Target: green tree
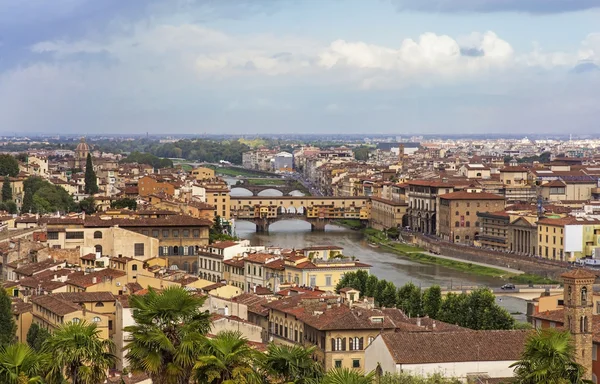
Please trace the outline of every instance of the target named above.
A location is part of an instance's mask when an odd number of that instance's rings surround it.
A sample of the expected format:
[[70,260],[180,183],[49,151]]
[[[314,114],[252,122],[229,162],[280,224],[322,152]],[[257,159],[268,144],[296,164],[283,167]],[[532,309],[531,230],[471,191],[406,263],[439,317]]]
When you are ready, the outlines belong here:
[[0,211],[5,211],[11,214],[15,214],[18,213],[18,209],[15,202],[13,201],[9,201],[5,202],[0,202]]
[[9,176],[5,176],[3,183],[2,190],[2,201],[5,202],[11,201],[13,197],[12,194],[12,190]]
[[92,214],[96,212],[96,207],[93,195],[88,197],[84,199],[82,199],[79,203],[79,209],[87,214]]
[[61,384],[63,375],[73,384],[95,384],[103,382],[106,378],[108,369],[116,363],[115,348],[114,343],[110,340],[100,338],[100,332],[95,323],[89,324],[84,321],[79,322],[69,322],[59,327],[44,344],[43,348],[51,357],[52,363],[47,377],[50,384]]
[[39,177],[35,176],[27,178],[24,182],[24,190],[25,194],[21,211],[24,212],[40,213],[57,212],[71,212],[76,210],[78,206],[73,200],[72,196],[62,187],[54,185]]
[[354,155],[356,160],[362,161],[366,161],[369,159],[369,155],[372,148],[365,146],[360,146],[358,147],[353,149]]
[[335,368],[327,372],[320,384],[372,384],[374,380],[375,375],[374,371],[367,374],[354,370],[346,368]]
[[380,306],[385,307],[392,308],[396,306],[397,298],[397,291],[395,285],[391,282],[386,282],[386,285],[381,296],[379,304]]
[[550,328],[547,329],[539,329],[535,331],[529,336],[523,353],[520,360],[512,365],[517,379],[516,382],[520,384],[577,384],[584,383],[583,376],[586,369],[575,361],[575,350],[569,331],[560,331]]
[[191,293],[180,287],[168,287],[159,293],[151,287],[145,296],[130,296],[130,305],[133,310],[133,315],[136,325],[126,327],[125,331],[130,333],[127,356],[132,370],[146,372],[156,384],[187,384],[190,380],[197,357],[201,355],[202,348],[204,344],[204,336],[210,329],[209,313],[200,310],[206,298]]
[[5,176],[16,177],[19,172],[19,164],[16,158],[11,155],[7,154],[0,154],[0,176]]
[[87,194],[92,195],[98,193],[97,177],[93,167],[91,154],[88,153],[86,161],[85,177],[85,181],[84,192]]
[[514,319],[507,311],[496,304],[496,299],[493,293],[487,288],[481,288],[471,292],[467,297],[465,310],[466,322],[463,326],[473,329],[480,330],[507,329],[513,329],[514,325]]
[[384,292],[386,288],[388,285],[386,280],[384,279],[378,281],[377,288],[374,297],[375,303],[380,306],[384,298]]
[[440,286],[435,285],[426,289],[423,294],[423,313],[428,316],[432,318],[436,319],[441,306],[442,300],[442,295]]
[[403,286],[398,289],[398,299],[397,306],[404,312],[408,315],[412,317],[419,316],[423,314],[421,294],[421,289],[411,282],[409,282]]
[[406,373],[395,373],[393,374],[387,373],[380,378],[379,381],[376,381],[377,384],[460,384],[463,382],[458,379],[454,378],[447,378],[438,373],[431,375],[426,377],[422,376],[411,375]]
[[49,361],[46,355],[38,353],[27,345],[21,343],[17,343],[4,347],[0,347],[0,382],[7,384],[19,384],[23,383],[32,384],[43,384],[42,377]]
[[370,297],[374,297],[377,289],[378,279],[375,275],[371,274],[367,279],[365,286],[365,292],[361,293],[365,296]]
[[449,292],[442,301],[442,303],[438,312],[438,319],[441,321],[462,326],[466,323],[465,316],[466,303],[467,299],[467,295],[463,293],[459,294]]
[[26,337],[27,344],[34,350],[38,352],[42,351],[43,343],[52,335],[44,328],[40,327],[37,323],[33,323],[30,327]]
[[12,303],[10,297],[5,289],[0,289],[0,346],[6,346],[14,342],[16,335],[16,331],[17,329],[12,310]]
[[244,384],[247,383],[257,383],[261,381],[258,372],[254,370],[253,365],[259,365],[263,355],[255,350],[248,344],[248,340],[238,331],[223,331],[218,333],[213,339],[205,338],[202,348],[202,355],[198,356],[194,368],[194,375],[197,382],[211,384],[236,383]]
[[315,346],[306,348],[298,345],[290,346],[271,343],[269,345],[264,364],[264,369],[273,377],[278,378],[281,382],[286,383],[303,384],[313,380],[318,380],[323,374],[321,365],[313,360],[312,356],[315,350]]
[[127,208],[134,211],[137,210],[137,201],[134,199],[128,198],[124,198],[122,199],[116,200],[112,202],[111,203],[111,208],[116,209],[122,209]]

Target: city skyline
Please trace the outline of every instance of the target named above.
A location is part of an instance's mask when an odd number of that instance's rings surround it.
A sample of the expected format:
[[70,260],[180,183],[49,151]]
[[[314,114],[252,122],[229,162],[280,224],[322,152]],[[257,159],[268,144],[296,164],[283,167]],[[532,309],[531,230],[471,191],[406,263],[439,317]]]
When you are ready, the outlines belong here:
[[600,30],[596,25],[600,10],[600,1],[424,1],[402,0],[369,2],[357,1],[229,1],[226,6],[216,1],[173,1],[169,7],[158,1],[129,2],[60,0],[49,6],[40,1],[14,2],[0,0],[0,7],[8,11],[0,15],[0,133],[145,133],[232,134],[305,133],[442,134],[521,133],[539,134],[592,133],[597,131],[600,73]]

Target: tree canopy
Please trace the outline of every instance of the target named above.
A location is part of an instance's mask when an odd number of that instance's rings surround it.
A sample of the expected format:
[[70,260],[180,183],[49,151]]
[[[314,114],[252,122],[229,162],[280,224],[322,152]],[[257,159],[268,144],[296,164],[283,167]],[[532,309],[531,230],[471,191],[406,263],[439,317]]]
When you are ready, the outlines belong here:
[[71,195],[62,187],[53,184],[37,176],[28,177],[24,182],[24,191],[25,193],[21,210],[23,212],[41,213],[62,212],[70,212],[78,210],[78,206],[74,201]]
[[16,158],[11,155],[7,154],[0,154],[0,176],[7,176],[14,177],[18,175],[19,171],[19,164]]
[[451,292],[442,298],[440,286],[433,286],[423,290],[412,283],[407,284],[397,289],[394,284],[385,280],[380,280],[364,271],[346,273],[336,286],[336,292],[345,287],[351,287],[360,291],[362,295],[374,297],[376,303],[381,306],[398,308],[411,317],[426,316],[442,321],[477,330],[508,329],[513,329],[515,325],[514,318],[504,309],[495,302],[495,297],[489,289],[481,288],[468,293],[455,294]]
[[12,303],[10,298],[8,295],[6,290],[2,288],[0,291],[0,345],[5,347],[12,343],[15,339],[16,331],[17,329],[12,310]]
[[120,161],[122,163],[130,163],[147,164],[151,166],[156,169],[165,168],[169,168],[173,167],[173,161],[167,158],[160,158],[150,153],[134,151],[125,158]]

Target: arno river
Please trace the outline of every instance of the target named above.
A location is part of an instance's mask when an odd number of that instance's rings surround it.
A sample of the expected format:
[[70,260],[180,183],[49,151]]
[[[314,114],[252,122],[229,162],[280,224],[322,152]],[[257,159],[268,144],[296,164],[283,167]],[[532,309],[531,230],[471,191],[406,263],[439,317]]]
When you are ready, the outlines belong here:
[[[371,272],[381,279],[385,279],[392,282],[398,286],[411,282],[418,286],[426,287],[437,284],[443,287],[452,287],[459,290],[461,286],[487,286],[497,288],[506,282],[500,279],[473,275],[436,265],[418,263],[382,249],[369,246],[360,233],[338,226],[328,225],[325,232],[311,232],[309,224],[300,220],[279,221],[271,225],[268,234],[257,234],[253,223],[241,221],[235,223],[236,235],[241,238],[248,239],[255,245],[269,245],[287,248],[299,248],[318,245],[334,245],[343,247],[343,255],[354,256],[362,262],[372,265]],[[515,298],[504,297],[497,302],[511,312],[526,313],[526,301]],[[247,190],[232,188],[231,196],[249,196]],[[273,191],[263,191],[260,196],[277,196],[281,194]],[[525,315],[514,315],[518,320],[525,321]],[[225,179],[231,183],[236,179]]]

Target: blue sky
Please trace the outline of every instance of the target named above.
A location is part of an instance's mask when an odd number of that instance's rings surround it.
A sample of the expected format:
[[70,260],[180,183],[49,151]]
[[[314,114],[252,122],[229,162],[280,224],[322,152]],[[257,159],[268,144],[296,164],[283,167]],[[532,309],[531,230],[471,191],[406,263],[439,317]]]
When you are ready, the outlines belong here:
[[387,133],[396,135],[420,133],[599,133],[600,128],[600,0],[147,0],[0,0],[0,132],[97,133]]

